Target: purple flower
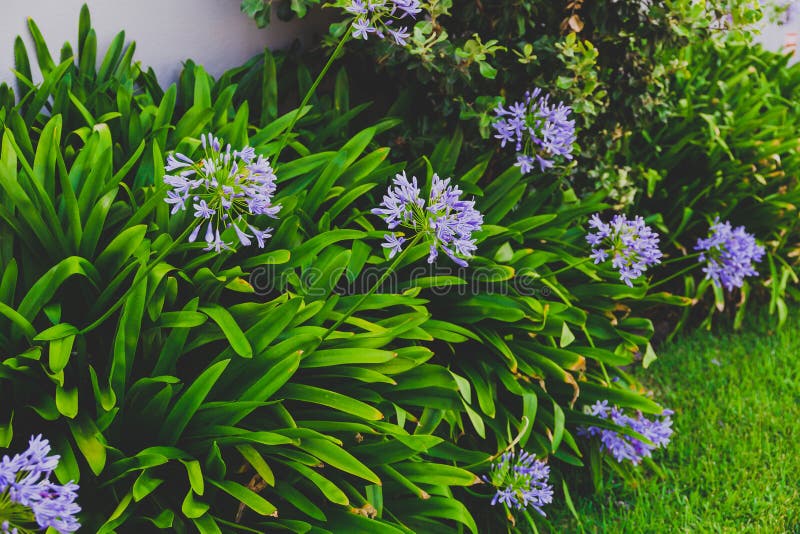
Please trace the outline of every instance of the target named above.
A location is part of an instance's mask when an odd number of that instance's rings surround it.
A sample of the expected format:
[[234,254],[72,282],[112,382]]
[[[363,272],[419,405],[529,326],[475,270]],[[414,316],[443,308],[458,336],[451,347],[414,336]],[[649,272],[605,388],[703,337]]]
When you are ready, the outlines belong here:
[[389,257],[391,259],[398,253],[402,250],[402,246],[406,238],[400,237],[393,233],[394,234],[385,234],[384,237],[386,241],[381,246],[390,250]]
[[216,210],[211,209],[207,204],[206,200],[198,200],[200,201],[194,204],[196,218],[204,218],[208,219],[216,213]]
[[0,460],[0,516],[10,518],[0,523],[2,533],[29,532],[34,521],[42,530],[52,528],[60,533],[70,533],[76,531],[81,527],[75,516],[80,512],[80,508],[76,502],[78,486],[71,483],[62,486],[52,483],[49,479],[51,473],[58,466],[59,456],[50,455],[51,448],[48,441],[39,436],[31,437],[27,451],[13,457],[5,456]]
[[353,25],[353,37],[357,39],[362,37],[364,40],[368,40],[368,34],[376,32],[376,28],[372,27],[367,19],[363,18],[358,18]]
[[761,261],[765,252],[764,247],[757,244],[753,235],[747,233],[743,225],[734,229],[728,221],[721,222],[718,217],[710,228],[708,238],[698,240],[695,250],[701,251],[698,261],[706,263],[703,270],[706,274],[706,278],[712,280],[715,285],[725,287],[730,291],[737,287],[742,287],[745,278],[749,276],[759,276],[753,265]]
[[[205,157],[197,163],[182,154],[168,155],[165,171],[182,169],[179,174],[164,176],[164,182],[171,187],[164,201],[172,205],[171,214],[186,210],[189,200],[193,208],[196,226],[188,238],[193,243],[201,232],[201,226],[205,226],[206,250],[222,251],[232,245],[221,236],[228,228],[242,246],[250,246],[254,235],[259,248],[263,248],[272,229],[259,230],[247,219],[252,216],[265,215],[275,219],[282,206],[271,204],[276,188],[276,176],[268,161],[249,147],[233,151],[228,144],[223,151],[219,139],[209,134],[202,134],[201,141]],[[245,229],[252,231],[253,235],[246,234]]]
[[351,0],[349,5],[345,6],[345,11],[354,15],[366,15],[368,12],[368,10],[364,4],[363,0]]
[[535,161],[533,157],[523,154],[517,154],[517,161],[515,164],[515,166],[519,167],[522,174],[526,174],[530,173],[533,169],[533,165]]
[[422,11],[421,4],[420,0],[392,0],[394,10],[401,12],[400,19],[407,16],[413,18]]
[[394,38],[396,44],[400,46],[405,46],[408,42],[407,40],[410,36],[407,27],[403,26],[395,30],[391,29],[387,29],[388,33]]
[[638,216],[631,220],[624,215],[615,215],[609,223],[603,223],[598,213],[590,217],[589,226],[595,230],[587,234],[586,240],[592,246],[591,257],[595,264],[605,262],[610,256],[613,268],[619,271],[621,281],[632,287],[634,280],[642,276],[648,267],[659,263],[662,254],[658,247],[659,237],[645,222],[643,218]]
[[570,120],[571,108],[562,103],[550,104],[550,95],[542,93],[541,89],[535,88],[533,92],[526,92],[524,101],[512,103],[507,109],[501,103],[494,109],[495,117],[494,128],[497,132],[496,138],[500,139],[502,148],[510,143],[514,145],[517,153],[517,165],[523,174],[532,172],[534,161],[542,171],[555,165],[556,157],[571,160],[573,148],[576,138],[574,120]]
[[423,11],[420,0],[351,0],[344,6],[344,10],[355,17],[352,29],[353,38],[368,40],[370,34],[374,34],[380,38],[389,40],[399,46],[407,46],[410,34],[406,25],[394,30],[392,25],[407,18],[414,18]]
[[167,197],[165,198],[165,202],[172,205],[171,214],[173,215],[179,211],[187,209],[185,203],[187,198],[187,194],[182,194],[173,190],[169,190],[171,191],[167,191]]
[[629,461],[634,465],[638,465],[643,458],[650,457],[656,448],[665,448],[669,443],[673,432],[671,416],[674,412],[670,410],[662,410],[661,419],[648,420],[639,412],[635,418],[627,415],[617,407],[609,407],[608,401],[604,400],[586,408],[588,414],[605,420],[609,420],[620,427],[626,427],[640,434],[649,440],[649,443],[614,430],[592,426],[584,429],[580,429],[579,433],[585,436],[599,438],[602,450],[609,452],[618,462]]
[[[404,172],[397,175],[379,207],[372,210],[373,214],[381,216],[386,222],[390,230],[401,227],[411,230],[416,235],[421,235],[429,244],[430,250],[428,262],[433,263],[437,258],[440,250],[462,267],[468,266],[465,258],[472,257],[477,245],[471,234],[479,230],[483,223],[483,217],[474,207],[474,201],[461,200],[462,191],[456,186],[450,185],[450,178],[442,180],[435,173],[432,178],[431,190],[427,202],[423,199],[415,176],[409,181]],[[390,257],[400,252],[403,242],[393,233],[386,235],[386,242],[383,246],[391,250]]]
[[194,165],[194,161],[184,155],[179,153],[176,153],[167,157],[167,163],[165,169],[168,172],[182,168],[185,169],[189,168]]
[[521,510],[529,506],[544,517],[546,515],[542,509],[544,505],[552,503],[553,497],[553,489],[549,482],[550,468],[546,463],[525,451],[520,451],[518,455],[513,451],[505,453],[496,461],[492,464],[489,474],[482,477],[484,481],[493,486],[497,490],[491,501],[491,505],[501,504],[508,508],[514,508]]

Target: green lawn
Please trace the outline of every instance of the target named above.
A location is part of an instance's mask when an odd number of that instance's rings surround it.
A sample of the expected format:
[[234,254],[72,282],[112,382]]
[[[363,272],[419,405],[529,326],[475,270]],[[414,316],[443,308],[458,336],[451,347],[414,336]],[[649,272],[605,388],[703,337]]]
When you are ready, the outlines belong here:
[[655,453],[655,459],[664,469],[665,479],[648,475],[638,489],[614,487],[597,497],[573,496],[581,524],[564,512],[554,513],[553,521],[559,532],[664,533],[684,532],[697,533],[729,532],[800,533],[800,314],[795,313],[782,330],[773,331],[763,322],[754,322],[741,333],[698,332],[661,348],[658,360],[641,376],[663,403],[675,410],[673,440],[668,449]]

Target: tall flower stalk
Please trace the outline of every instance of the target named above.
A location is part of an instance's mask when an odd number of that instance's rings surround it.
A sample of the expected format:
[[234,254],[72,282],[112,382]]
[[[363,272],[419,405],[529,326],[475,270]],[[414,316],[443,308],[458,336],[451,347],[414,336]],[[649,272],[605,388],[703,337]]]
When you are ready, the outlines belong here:
[[166,247],[143,269],[139,270],[125,293],[97,319],[83,329],[82,334],[93,330],[110,317],[125,303],[127,298],[160,262],[185,240],[195,242],[202,232],[206,246],[204,250],[219,253],[233,248],[235,241],[243,248],[255,244],[262,249],[272,234],[272,228],[258,227],[254,218],[264,216],[275,219],[280,211],[281,206],[272,202],[276,187],[276,177],[270,162],[256,153],[252,146],[234,150],[229,144],[223,147],[222,141],[211,134],[202,134],[201,138],[202,156],[198,161],[181,153],[170,154],[166,159],[164,183],[168,188],[164,201],[171,206],[171,215],[192,209],[193,219],[181,235]]
[[403,22],[416,18],[423,10],[420,0],[342,0],[335,5],[352,17],[337,45],[304,97],[294,114],[273,158],[277,165],[283,149],[287,146],[292,132],[304,109],[346,44],[351,38],[367,40],[371,35],[388,40],[399,46],[407,46],[410,34],[407,26],[402,26]]
[[333,52],[305,95],[299,106],[293,115],[288,127],[283,136],[273,159],[277,163],[283,150],[288,144],[291,134],[304,109],[317,89],[323,78],[324,78],[351,35],[351,28],[354,22],[351,22],[347,30],[340,40]]

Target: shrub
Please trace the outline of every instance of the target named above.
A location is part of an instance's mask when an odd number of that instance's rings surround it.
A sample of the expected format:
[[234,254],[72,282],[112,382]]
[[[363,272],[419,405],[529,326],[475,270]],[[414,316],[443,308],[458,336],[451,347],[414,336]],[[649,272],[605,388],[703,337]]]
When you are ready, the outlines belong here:
[[[764,289],[769,298],[771,312],[776,312],[781,323],[787,318],[786,299],[795,292],[789,283],[797,282],[795,253],[798,242],[796,208],[800,192],[797,181],[800,170],[796,134],[799,109],[796,105],[800,67],[787,65],[788,57],[763,50],[761,46],[732,42],[723,47],[708,43],[694,45],[681,50],[677,59],[686,66],[670,83],[676,90],[669,107],[673,110],[663,121],[645,124],[640,132],[621,142],[618,166],[643,169],[634,175],[640,178],[631,183],[638,190],[634,204],[636,211],[658,220],[667,240],[669,255],[675,257],[693,251],[697,238],[705,237],[716,216],[744,226],[767,246],[766,260],[759,265],[760,278],[744,285],[740,294],[728,299],[721,288],[700,279],[704,275],[698,270],[684,279],[686,295],[700,300],[711,289],[716,310],[732,304],[733,299],[746,301],[752,289]],[[737,324],[743,317],[745,306],[737,309]]]
[[[358,100],[372,100],[378,94],[378,115],[389,107],[405,120],[393,149],[407,155],[427,151],[462,119],[469,120],[465,148],[482,154],[490,131],[491,112],[501,95],[516,101],[535,86],[550,88],[558,99],[573,104],[581,127],[579,164],[570,171],[583,179],[604,157],[610,138],[619,132],[636,131],[639,121],[669,113],[667,76],[679,66],[664,60],[663,52],[693,41],[713,39],[731,30],[738,34],[743,26],[760,18],[760,3],[748,0],[706,3],[624,0],[599,4],[580,0],[560,2],[530,0],[508,3],[435,0],[421,2],[425,13],[410,28],[410,46],[400,48],[389,43],[350,43],[341,61],[349,72]],[[346,22],[331,24],[327,45],[333,47],[345,32]],[[316,0],[292,1],[291,9],[301,18]],[[340,0],[325,7],[344,8],[350,0]],[[337,9],[323,9],[337,19]],[[280,10],[290,15],[288,6]]]
[[[497,488],[477,484],[502,454],[520,446],[548,464],[557,503],[570,495],[560,473],[584,468],[600,486],[604,468],[632,477],[632,467],[600,454],[599,443],[581,440],[576,430],[590,425],[629,434],[633,431],[584,413],[582,407],[604,399],[621,407],[658,415],[661,411],[624,368],[653,361],[652,324],[638,312],[654,303],[682,303],[681,298],[619,283],[608,266],[586,263],[584,217],[606,207],[599,195],[578,200],[557,181],[531,180],[512,167],[495,176],[487,174],[488,159],[462,155],[462,132],[438,143],[428,158],[393,164],[375,137],[397,123],[387,119],[362,129],[352,125],[362,106],[348,109],[347,79],[340,74],[332,107],[307,110],[303,129],[292,137],[294,160],[277,163],[280,218],[266,247],[215,252],[177,238],[190,224],[183,212],[171,216],[162,182],[164,157],[175,150],[193,156],[205,129],[270,159],[292,117],[276,115],[280,79],[270,55],[213,81],[201,67],[188,62],[178,84],[164,91],[114,43],[99,71],[94,71],[88,11],[82,11],[77,61],[66,58],[51,69],[43,40],[31,23],[44,82],[22,91],[17,104],[6,86],[0,117],[6,127],[0,151],[0,233],[0,340],[3,348],[0,363],[0,446],[16,445],[33,433],[45,433],[61,458],[56,478],[80,483],[84,527],[95,532],[156,528],[176,531],[227,532],[263,529],[409,532],[445,528],[489,531],[501,524],[520,531],[537,527],[532,514],[488,505]],[[404,169],[429,181],[434,171],[455,178],[485,216],[476,254],[467,269],[420,269],[419,259],[429,254],[425,243],[412,249],[381,292],[362,298],[388,263],[379,243],[386,232],[383,222],[371,214],[391,176]],[[256,85],[259,73],[263,88],[259,121],[252,121],[247,101],[236,104],[237,78]],[[28,58],[17,46],[18,64]]]

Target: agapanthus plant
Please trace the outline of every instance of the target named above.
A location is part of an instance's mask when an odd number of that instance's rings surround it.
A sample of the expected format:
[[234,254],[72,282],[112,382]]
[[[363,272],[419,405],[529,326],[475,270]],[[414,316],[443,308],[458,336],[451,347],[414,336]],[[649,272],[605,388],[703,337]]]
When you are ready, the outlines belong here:
[[544,94],[540,88],[536,88],[531,92],[526,92],[524,100],[513,104],[507,108],[500,104],[494,110],[496,117],[493,127],[498,133],[494,136],[499,139],[502,148],[509,144],[514,146],[517,156],[516,164],[524,175],[530,173],[537,164],[542,171],[554,166],[559,157],[571,161],[573,148],[576,138],[574,120],[570,120],[571,108],[563,103],[550,103],[550,94]]
[[698,260],[705,265],[702,271],[706,273],[706,278],[712,280],[715,285],[726,287],[729,291],[736,287],[742,287],[745,278],[749,276],[759,276],[753,264],[761,261],[765,252],[764,247],[757,244],[754,236],[748,233],[743,226],[733,228],[729,221],[721,222],[718,217],[710,228],[708,237],[699,239],[694,249],[701,252]]
[[399,46],[406,46],[411,33],[408,26],[423,10],[420,0],[345,0],[342,4],[346,12],[355,17],[352,26],[352,36],[357,39],[367,40],[372,35],[389,41]]
[[12,457],[4,456],[0,462],[0,533],[23,534],[37,530],[53,529],[61,534],[74,532],[81,528],[76,516],[80,511],[80,506],[76,503],[78,486],[74,484],[59,485],[50,481],[51,474],[58,464],[59,456],[50,454],[51,448],[48,441],[40,435],[30,438],[28,450]]
[[589,226],[596,230],[587,234],[586,239],[592,247],[591,257],[596,265],[606,261],[610,258],[613,267],[619,271],[621,281],[632,287],[634,280],[642,276],[648,267],[660,263],[662,254],[658,247],[659,237],[645,222],[642,217],[637,216],[630,220],[624,215],[616,214],[608,224],[602,221],[598,213],[590,217]]
[[543,505],[552,503],[553,497],[553,488],[549,483],[550,468],[546,463],[525,451],[511,451],[505,453],[496,461],[492,464],[489,474],[482,477],[484,481],[497,489],[491,501],[492,506],[499,504],[520,510],[529,506],[544,517]]
[[591,437],[598,437],[601,443],[601,449],[612,455],[618,462],[629,461],[634,465],[638,465],[643,458],[650,457],[655,449],[664,448],[668,445],[673,432],[671,416],[674,412],[670,410],[664,410],[661,415],[661,419],[648,420],[639,412],[636,417],[629,416],[616,406],[610,407],[607,400],[598,401],[587,409],[589,414],[612,422],[622,427],[626,427],[640,434],[649,440],[649,443],[632,436],[624,434],[614,430],[592,426],[582,430],[580,434]]
[[254,148],[246,147],[240,150],[232,150],[230,143],[223,149],[220,140],[210,134],[203,134],[200,139],[204,153],[202,159],[196,161],[180,153],[169,155],[165,168],[164,182],[173,188],[167,192],[166,202],[172,205],[171,214],[191,208],[195,221],[195,226],[187,240],[194,242],[202,230],[207,245],[206,249],[219,251],[230,248],[233,243],[226,240],[224,233],[228,229],[242,246],[249,246],[255,241],[259,248],[263,248],[267,239],[271,236],[272,228],[259,229],[252,219],[262,214],[275,219],[282,206],[271,203],[276,189],[276,177],[268,160],[256,154]]
[[386,242],[382,246],[389,249],[391,258],[400,252],[407,241],[415,239],[423,240],[429,244],[428,262],[433,263],[437,258],[440,250],[462,267],[468,266],[466,259],[471,258],[477,247],[476,240],[472,238],[472,233],[480,230],[483,223],[483,216],[474,207],[474,201],[461,199],[462,191],[456,186],[450,184],[450,178],[442,180],[434,173],[427,201],[422,197],[422,193],[415,176],[409,181],[404,173],[397,174],[380,207],[373,209],[372,213],[381,216],[387,222],[389,231],[399,227],[409,230],[413,237],[409,238],[393,233],[385,235]]

